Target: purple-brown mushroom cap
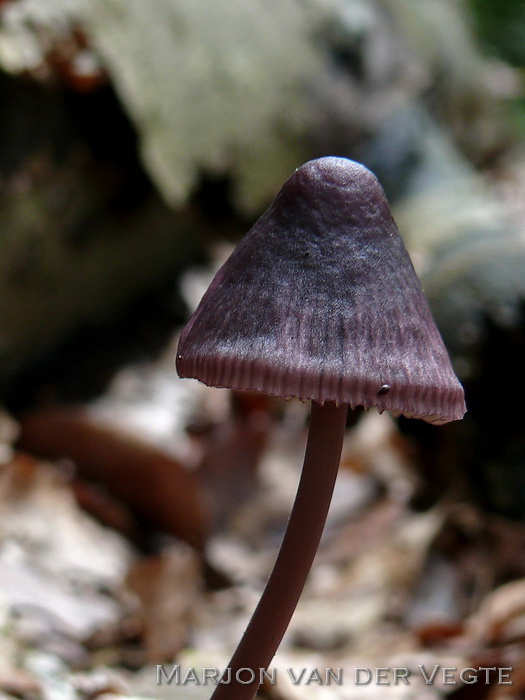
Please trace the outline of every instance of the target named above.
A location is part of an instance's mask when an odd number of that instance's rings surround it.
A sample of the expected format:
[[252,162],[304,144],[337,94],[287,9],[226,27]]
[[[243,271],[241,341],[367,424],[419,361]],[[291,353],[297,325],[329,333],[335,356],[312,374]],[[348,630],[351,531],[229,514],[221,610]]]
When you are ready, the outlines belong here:
[[464,395],[432,317],[420,284],[391,214],[384,192],[374,175],[363,166],[345,158],[327,157],[306,163],[295,172],[283,186],[273,203],[238,245],[214,279],[181,336],[177,354],[177,369],[180,376],[196,378],[210,386],[259,391],[271,395],[376,408],[441,424],[464,417]]

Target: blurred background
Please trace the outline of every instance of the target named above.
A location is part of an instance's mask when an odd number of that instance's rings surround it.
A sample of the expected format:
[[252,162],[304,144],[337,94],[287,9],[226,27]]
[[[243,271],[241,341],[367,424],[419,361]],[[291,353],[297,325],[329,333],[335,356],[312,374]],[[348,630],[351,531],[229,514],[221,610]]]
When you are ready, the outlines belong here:
[[[309,411],[302,403],[208,388],[175,375],[176,337],[221,262],[301,162],[325,155],[346,156],[367,164],[383,185],[466,393],[468,414],[460,423],[441,427],[359,411],[349,416],[341,473],[323,546],[276,665],[324,667],[448,665],[495,667],[490,683],[367,688],[368,696],[390,693],[409,698],[524,698],[525,689],[525,434],[521,405],[525,389],[525,6],[521,0],[140,0],[0,0],[0,693],[5,697],[54,698],[111,695],[207,698],[211,689],[195,685],[157,687],[154,664],[225,665],[269,572],[294,497]],[[362,687],[294,687],[285,680],[260,691],[269,700],[358,698]],[[497,685],[497,668],[513,666],[513,687]]]

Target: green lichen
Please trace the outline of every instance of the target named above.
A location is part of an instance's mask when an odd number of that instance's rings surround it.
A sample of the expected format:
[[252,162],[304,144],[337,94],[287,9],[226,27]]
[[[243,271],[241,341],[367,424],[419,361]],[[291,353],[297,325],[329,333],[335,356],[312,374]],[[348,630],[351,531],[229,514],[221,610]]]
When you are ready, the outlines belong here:
[[93,0],[84,10],[85,23],[93,43],[101,54],[121,98],[138,129],[144,163],[167,201],[176,205],[185,202],[201,174],[233,174],[234,199],[239,208],[249,211],[258,210],[275,192],[275,184],[283,180],[304,158],[304,146],[299,145],[309,127],[309,113],[306,102],[306,85],[321,68],[321,60],[311,42],[308,15],[295,0],[258,1],[254,0],[216,0],[204,3],[184,0]]

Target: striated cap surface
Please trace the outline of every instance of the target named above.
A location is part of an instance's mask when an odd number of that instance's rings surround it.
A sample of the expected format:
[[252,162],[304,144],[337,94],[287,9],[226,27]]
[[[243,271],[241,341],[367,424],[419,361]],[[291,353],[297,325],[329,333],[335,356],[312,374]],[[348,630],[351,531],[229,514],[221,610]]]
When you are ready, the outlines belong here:
[[270,207],[242,240],[216,276],[180,337],[176,365],[180,376],[196,378],[211,386],[260,391],[271,395],[378,408],[440,424],[462,418],[465,411],[464,393],[453,371],[447,353],[381,187],[374,175],[362,165],[344,158],[327,157],[305,163],[286,182]]

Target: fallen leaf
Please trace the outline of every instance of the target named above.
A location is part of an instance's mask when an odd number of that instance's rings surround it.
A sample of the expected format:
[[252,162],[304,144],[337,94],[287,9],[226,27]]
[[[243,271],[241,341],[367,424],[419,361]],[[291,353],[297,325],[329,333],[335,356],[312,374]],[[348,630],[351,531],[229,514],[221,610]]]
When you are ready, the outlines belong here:
[[203,549],[208,528],[206,510],[202,501],[197,477],[187,470],[172,456],[123,430],[100,424],[81,409],[58,408],[34,412],[21,418],[20,448],[47,459],[71,458],[82,477],[103,484],[112,495],[126,503],[141,518],[155,528],[179,538],[198,549]]

